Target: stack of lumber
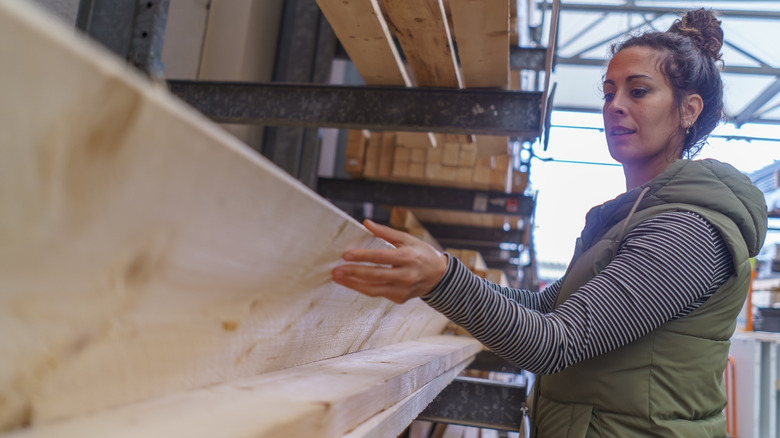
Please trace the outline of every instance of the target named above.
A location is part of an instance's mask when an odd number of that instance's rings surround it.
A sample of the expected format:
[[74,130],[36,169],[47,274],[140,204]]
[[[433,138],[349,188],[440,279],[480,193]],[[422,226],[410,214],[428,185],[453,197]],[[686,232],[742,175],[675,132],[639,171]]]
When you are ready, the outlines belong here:
[[82,38],[22,0],[0,1],[0,154],[0,403],[0,430],[13,437],[189,436],[193,437],[390,436],[401,431],[481,348],[475,340],[439,335],[447,321],[417,299],[401,305],[360,295],[330,281],[330,272],[347,248],[386,246],[363,227],[206,119],[93,43]]
[[489,269],[480,252],[474,250],[451,248],[447,248],[446,251],[453,256],[459,259],[471,272],[496,284],[508,287],[509,285],[506,275],[503,271],[496,269]]
[[390,227],[403,231],[429,244],[438,250],[443,251],[442,247],[438,242],[419,221],[409,209],[397,207],[392,207],[390,215]]
[[[484,88],[526,91],[535,87],[521,81],[521,71],[509,71],[510,44],[518,45],[518,27],[523,25],[517,17],[518,5],[516,0],[424,0],[417,2],[402,0],[316,0],[366,85],[409,87]],[[523,194],[528,184],[527,167],[521,171],[514,154],[517,150],[507,137],[480,135],[459,135],[435,133],[353,131],[348,133],[345,162],[347,172],[354,178]],[[518,217],[504,215],[449,211],[440,209],[414,208],[411,212],[424,224],[429,223],[507,229],[518,229]],[[497,272],[490,276],[506,283]],[[474,111],[489,111],[489,108],[475,108]]]
[[[461,88],[472,87],[520,90],[519,72],[510,81],[509,60],[509,44],[517,29],[517,4],[509,0],[425,0],[417,3],[404,0],[316,0],[366,84],[377,85]],[[397,132],[387,133],[352,131],[349,135],[346,157],[346,169],[353,177],[522,193],[527,185],[527,173],[512,170],[511,148],[507,137]],[[402,62],[393,37],[398,41],[406,62]]]
[[[506,138],[490,136],[475,136],[480,143],[492,147],[485,152],[487,148],[479,149],[476,143],[459,143],[439,141],[436,148],[427,146],[428,134],[405,132],[392,133],[373,132],[354,130],[348,134],[346,154],[346,170],[354,177],[388,181],[456,187],[470,189],[499,191],[509,193],[523,193],[527,187],[528,173],[515,170],[511,164],[512,156],[507,153]],[[436,139],[442,139],[442,135],[436,135]],[[490,150],[497,152],[491,155]]]
[[447,252],[457,258],[471,271],[475,273],[479,273],[484,279],[487,268],[486,264],[482,256],[478,251],[452,248],[448,248]]

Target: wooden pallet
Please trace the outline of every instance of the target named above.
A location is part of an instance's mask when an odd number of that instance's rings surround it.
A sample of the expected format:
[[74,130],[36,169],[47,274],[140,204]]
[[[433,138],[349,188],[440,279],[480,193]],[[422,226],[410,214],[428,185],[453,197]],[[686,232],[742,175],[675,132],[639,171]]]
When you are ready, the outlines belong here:
[[[26,427],[20,434],[34,436],[102,436],[139,431],[136,436],[294,436],[267,432],[324,428],[330,435],[311,432],[307,436],[338,436],[388,409],[401,413],[396,418],[408,418],[421,401],[452,377],[478,346],[452,338],[426,341],[411,349],[400,343],[440,333],[447,320],[417,299],[402,305],[363,296],[330,282],[330,272],[347,248],[386,246],[349,217],[174,97],[161,85],[148,82],[120,60],[20,0],[0,1],[0,137],[0,331],[0,431]],[[280,381],[288,382],[291,399],[277,404],[267,398]],[[384,352],[393,353],[392,367],[381,360],[350,372],[342,371]],[[392,396],[365,395],[370,381],[389,390]],[[272,418],[260,415],[259,400],[264,400]],[[320,364],[332,357],[332,369]],[[354,393],[341,392],[356,384]]]

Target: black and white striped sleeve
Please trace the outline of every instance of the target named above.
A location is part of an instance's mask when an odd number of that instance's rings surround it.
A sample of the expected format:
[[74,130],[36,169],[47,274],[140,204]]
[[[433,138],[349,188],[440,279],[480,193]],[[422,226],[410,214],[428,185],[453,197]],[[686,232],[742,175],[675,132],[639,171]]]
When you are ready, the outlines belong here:
[[532,372],[544,374],[557,372],[575,363],[620,347],[648,333],[667,321],[685,316],[706,301],[732,273],[731,256],[719,232],[703,218],[691,212],[671,212],[659,215],[640,224],[626,236],[614,260],[554,311],[550,309],[560,286],[560,281],[540,293],[500,288],[470,273],[464,265],[451,257],[447,272],[438,286],[422,299],[470,332],[473,336],[499,355]]

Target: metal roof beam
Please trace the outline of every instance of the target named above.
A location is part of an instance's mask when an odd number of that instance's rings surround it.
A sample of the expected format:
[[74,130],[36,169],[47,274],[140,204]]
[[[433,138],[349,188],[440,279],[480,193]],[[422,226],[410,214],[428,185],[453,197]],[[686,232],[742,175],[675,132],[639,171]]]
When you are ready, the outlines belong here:
[[[724,73],[735,74],[760,75],[767,76],[776,76],[780,77],[780,68],[767,66],[767,67],[740,66],[726,65],[723,71]],[[594,59],[575,57],[569,57],[557,56],[557,65],[576,65],[585,66],[604,67],[606,63],[606,60],[600,59]]]
[[649,25],[652,27],[652,22],[661,16],[657,15],[648,21],[645,17],[641,17],[645,20],[642,24],[637,25],[625,30],[623,30],[599,41],[591,44],[587,47],[581,50],[576,54],[572,56],[579,57],[583,54],[589,51],[599,47],[625,35],[635,31],[644,26]]
[[771,67],[770,65],[761,59],[744,49],[731,42],[724,40],[724,45],[726,45],[737,51],[739,53],[751,59],[759,64],[763,67]]
[[[695,6],[683,7],[666,7],[652,6],[618,5],[584,4],[572,3],[561,3],[561,12],[575,11],[580,12],[611,13],[636,13],[659,14],[671,14],[678,15],[686,9]],[[748,18],[755,19],[780,19],[780,11],[768,11],[721,9],[717,13],[722,17]],[[551,9],[548,3],[539,2],[537,4],[541,11]]]
[[576,34],[569,38],[569,40],[563,43],[559,44],[558,49],[559,51],[565,49],[574,42],[578,40],[586,34],[591,31],[599,24],[609,17],[609,14],[603,12],[603,14],[587,26],[586,26]]
[[734,122],[738,127],[747,122],[754,117],[759,110],[780,92],[780,76],[774,82],[764,89],[764,91],[745,107],[741,113],[735,118]]

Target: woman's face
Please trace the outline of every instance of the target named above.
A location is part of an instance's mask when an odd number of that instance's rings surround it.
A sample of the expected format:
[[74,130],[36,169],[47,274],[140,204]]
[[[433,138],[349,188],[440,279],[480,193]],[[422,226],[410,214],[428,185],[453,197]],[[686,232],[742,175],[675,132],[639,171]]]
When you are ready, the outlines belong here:
[[627,168],[631,167],[660,172],[671,162],[680,157],[684,136],[678,109],[673,96],[673,90],[668,80],[658,67],[660,60],[658,51],[645,47],[629,47],[615,54],[608,67],[603,86],[604,98],[603,115],[606,138],[611,156]]

